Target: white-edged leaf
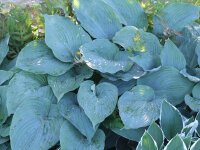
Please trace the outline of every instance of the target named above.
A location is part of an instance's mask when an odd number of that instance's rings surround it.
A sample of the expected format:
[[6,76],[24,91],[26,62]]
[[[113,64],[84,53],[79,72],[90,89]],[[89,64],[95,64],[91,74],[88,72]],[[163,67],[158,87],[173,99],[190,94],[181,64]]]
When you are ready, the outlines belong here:
[[190,150],[199,150],[200,146],[200,139],[199,139],[191,146]]
[[169,141],[169,142],[164,149],[165,150],[187,150],[187,148],[183,140],[177,135],[178,136],[176,136]]
[[199,99],[192,97],[188,94],[185,96],[185,102],[193,111],[198,112],[200,111],[200,99]]
[[169,140],[171,139],[178,134],[181,133],[182,127],[183,129],[183,124],[182,117],[180,113],[177,108],[176,108],[168,102],[167,101],[163,101],[161,110],[161,114],[160,119],[161,127],[164,133],[166,138]]

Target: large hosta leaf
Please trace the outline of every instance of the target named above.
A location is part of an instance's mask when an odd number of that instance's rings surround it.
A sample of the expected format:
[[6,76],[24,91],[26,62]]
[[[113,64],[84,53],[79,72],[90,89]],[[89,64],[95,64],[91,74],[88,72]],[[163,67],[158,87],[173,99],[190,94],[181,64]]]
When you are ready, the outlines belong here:
[[136,84],[136,80],[125,81],[121,80],[112,81],[112,80],[103,79],[99,82],[101,83],[102,82],[108,82],[114,84],[118,89],[118,95],[120,95],[129,90],[133,88]]
[[187,150],[187,148],[183,140],[177,135],[178,136],[176,136],[171,140],[169,142],[164,149],[165,150]]
[[8,116],[7,108],[6,103],[7,97],[6,99],[7,86],[0,86],[0,125],[4,123],[6,120]]
[[8,44],[10,36],[8,35],[6,35],[6,37],[4,39],[0,40],[0,64],[1,64],[7,54],[9,50]]
[[200,99],[193,97],[191,97],[188,93],[185,97],[185,102],[193,111],[198,112],[200,111]]
[[166,138],[170,140],[171,139],[177,134],[180,133],[183,127],[183,124],[181,115],[179,111],[172,105],[166,101],[163,101],[161,112],[161,126]]
[[68,18],[55,15],[49,16],[51,15],[44,15],[45,21],[45,41],[49,48],[50,47],[51,48],[55,56],[56,57],[60,60],[66,62],[73,62],[76,55],[77,51],[79,51],[79,47],[83,44],[88,42],[92,40],[91,39],[90,37],[80,26],[76,25],[75,24],[73,21]]
[[60,137],[61,149],[64,150],[104,150],[105,140],[105,135],[103,131],[99,129],[96,132],[91,142],[90,142],[86,139],[84,137],[80,132],[67,121],[65,121],[62,126],[60,132]]
[[148,71],[158,67],[161,66],[160,59],[158,56],[154,56],[149,53],[150,52],[147,52],[143,53],[139,54],[141,55],[137,55],[133,57],[130,57],[130,58],[133,62],[137,64],[141,67],[144,69],[142,70]]
[[72,67],[72,64],[68,63],[61,62],[61,61],[55,58],[51,50],[46,46],[44,41],[43,40],[35,41],[37,40],[33,41],[24,47],[19,54],[16,64],[17,67],[23,70],[37,74],[49,74],[55,76],[57,76],[63,74]]
[[13,74],[13,72],[9,71],[0,70],[0,85],[3,84],[3,83],[11,78],[12,78]]
[[157,34],[162,34],[164,29],[164,26],[168,26],[167,27],[177,31],[181,31],[185,26],[190,24],[194,22],[195,20],[199,18],[199,7],[192,4],[180,3],[176,3],[168,5],[153,18],[154,28],[154,32]]
[[120,20],[112,8],[101,0],[73,0],[73,6],[75,13],[76,16],[80,22],[83,27],[95,38],[99,38],[112,39],[116,32],[121,29],[122,25],[120,24]]
[[76,94],[70,92],[66,94],[65,94],[63,98],[60,100],[59,105],[59,110],[62,116],[75,126],[77,130],[79,130],[82,134],[86,136],[90,142],[95,133],[97,128],[94,129],[91,122],[87,116],[86,115],[82,108],[80,108],[77,101]]
[[31,73],[25,72],[24,73],[23,71],[18,73],[13,77],[8,86],[7,93],[7,106],[9,115],[14,113],[17,107],[23,102],[25,97],[28,96],[32,95],[34,91],[35,91],[41,87],[46,85],[47,84],[47,80],[45,75],[36,75]]
[[78,65],[68,71],[64,74],[59,76],[53,77],[55,76],[48,76],[48,82],[51,87],[52,88],[54,93],[58,100],[58,101],[62,98],[64,94],[70,91],[72,91],[78,88],[79,86],[83,81],[83,80],[91,77],[93,73],[92,72],[87,66],[83,65]]
[[143,67],[141,67],[135,63],[134,63],[131,68],[127,71],[126,72],[122,71],[120,71],[114,74],[105,73],[101,73],[101,74],[103,77],[113,81],[120,80],[118,79],[125,81],[129,81],[133,79],[137,79],[145,75],[147,73],[141,68]]
[[133,46],[137,47],[136,46],[133,40],[135,40],[132,38],[136,38],[137,35],[140,34],[141,38],[140,42],[142,43],[145,42],[144,45],[147,52],[149,52],[154,55],[159,55],[161,51],[162,47],[162,46],[159,41],[157,37],[154,35],[150,33],[146,32],[141,29],[137,29],[136,27],[132,26],[127,26],[123,28],[118,32],[117,32],[113,39],[113,42],[118,44],[122,46],[122,47],[126,49],[131,48]]
[[80,86],[77,97],[79,105],[83,108],[87,116],[88,116],[92,123],[94,128],[97,124],[99,124],[100,123],[113,112],[116,106],[118,97],[118,91],[117,87],[110,83],[105,82],[101,83],[96,86],[93,81],[88,80],[88,81],[83,82]]
[[119,17],[120,18],[120,22],[125,25],[131,25],[135,26],[139,28],[147,28],[147,16],[144,12],[144,11],[141,6],[139,2],[135,0],[102,0],[106,3],[111,6]]
[[58,108],[56,104],[52,104],[52,100],[42,97],[39,98],[37,97],[33,98],[30,98],[22,103],[15,113],[12,122],[10,132],[11,147],[15,150],[45,150],[50,148],[56,144],[59,140],[60,128],[63,121],[59,113]]
[[198,57],[198,63],[200,66],[200,39],[197,45],[195,50]]
[[120,98],[118,102],[119,113],[122,120],[124,124],[126,129],[136,129],[142,127],[148,126],[149,125],[154,121],[158,119],[160,114],[160,108],[162,103],[162,99],[158,98],[155,98],[154,92],[152,88],[151,88],[147,86],[139,85],[124,93]]
[[155,90],[156,95],[161,96],[166,96],[168,101],[174,105],[180,104],[184,99],[184,96],[188,93],[190,93],[194,84],[194,83],[191,82],[186,78],[181,75],[178,70],[172,67],[163,67],[157,71],[151,72],[148,74],[138,79],[138,84],[143,85],[147,85],[151,87]]
[[183,54],[180,51],[173,42],[169,39],[168,39],[164,46],[164,48],[160,55],[162,66],[172,66],[179,70],[181,70],[185,68],[186,66],[186,61]]
[[103,73],[115,73],[119,71],[126,71],[130,69],[133,63],[128,59],[129,54],[123,51],[119,51],[119,48],[114,44],[109,41],[110,40],[104,39],[98,39],[91,42],[85,44],[80,47],[80,50],[82,54],[82,58],[86,63],[87,65],[93,69],[97,70]]

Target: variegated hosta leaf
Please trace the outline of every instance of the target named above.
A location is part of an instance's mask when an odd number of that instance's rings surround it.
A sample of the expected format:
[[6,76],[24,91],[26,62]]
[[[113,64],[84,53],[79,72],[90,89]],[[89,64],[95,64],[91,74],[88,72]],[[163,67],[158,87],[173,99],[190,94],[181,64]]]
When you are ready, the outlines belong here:
[[137,29],[136,27],[132,26],[127,26],[123,28],[118,32],[117,32],[113,39],[113,42],[118,44],[122,46],[125,49],[132,48],[133,46],[136,47],[135,43],[134,42],[134,37],[135,39],[138,33],[139,33],[140,39],[141,37],[140,43],[144,43],[145,50],[146,52],[150,52],[150,54],[157,55],[159,55],[162,49],[162,46],[159,41],[157,37],[154,35],[148,32],[146,32],[141,29]]
[[91,41],[91,39],[89,35],[78,25],[75,25],[75,22],[74,22],[68,18],[56,15],[44,15],[45,21],[45,41],[48,47],[51,48],[55,56],[55,57],[64,62],[74,62],[74,59],[77,54],[78,50],[79,52],[79,47],[83,44]]
[[148,71],[158,67],[161,66],[160,58],[158,56],[154,56],[149,53],[150,52],[146,52],[144,53],[139,54],[141,55],[137,55],[133,57],[130,57],[130,61],[131,60],[138,65],[143,68],[144,71]]
[[0,86],[0,125],[4,123],[6,120],[8,116],[8,113],[6,103],[7,97],[6,99],[7,86]]
[[126,72],[122,71],[120,71],[114,74],[105,73],[101,73],[102,76],[107,79],[114,81],[119,80],[119,79],[125,81],[129,81],[133,79],[137,79],[145,75],[146,73],[140,66],[135,63],[134,63],[131,68],[127,71]]
[[3,84],[3,83],[11,78],[12,78],[13,74],[13,72],[9,71],[0,70],[0,85]]
[[104,39],[98,39],[91,42],[85,44],[80,47],[80,51],[82,55],[82,59],[86,62],[87,65],[93,69],[97,70],[103,73],[111,73],[111,74],[115,73],[119,71],[126,71],[130,69],[133,63],[128,59],[128,53],[123,51],[119,51],[119,48],[114,44],[109,41],[110,40]]
[[186,66],[186,61],[183,54],[180,51],[173,42],[169,39],[168,39],[164,46],[164,48],[160,55],[162,66],[172,66],[179,70],[181,70],[185,68]]
[[171,139],[167,145],[165,146],[164,150],[177,150],[175,149],[180,150],[187,150],[187,148],[183,140],[177,135],[172,139]]
[[178,32],[179,32],[186,26],[192,23],[197,19],[199,18],[199,7],[192,4],[182,3],[174,3],[168,5],[156,15],[153,19],[154,28],[153,32],[157,34],[162,34],[164,30],[166,27],[174,30]]
[[35,91],[41,87],[46,85],[47,84],[47,80],[45,75],[37,75],[30,73],[21,71],[14,76],[9,83],[7,91],[7,105],[8,113],[9,115],[14,113],[18,106],[23,102],[25,97],[30,96],[32,95],[34,91]]
[[91,121],[94,127],[98,124],[100,123],[113,112],[116,106],[118,98],[118,91],[117,87],[110,83],[105,82],[101,83],[96,86],[93,81],[87,80],[89,81],[82,82],[82,83],[80,86],[77,97],[79,105],[81,106]]
[[193,83],[186,78],[181,75],[178,70],[173,67],[162,67],[162,68],[156,71],[151,72],[137,80],[139,85],[147,85],[153,88],[157,96],[163,96],[167,97],[167,100],[174,105],[180,104],[180,103],[184,101],[184,96],[188,93],[190,93],[193,87],[194,83]]
[[9,49],[8,45],[10,36],[7,34],[5,38],[1,40],[0,41],[0,65],[2,63],[9,50]]
[[55,76],[61,75],[63,74],[72,67],[72,64],[70,63],[66,63],[62,62],[54,57],[53,53],[52,53],[51,49],[48,48],[45,43],[44,40],[39,40],[37,41],[35,40],[26,45],[21,51],[17,59],[16,66],[21,69],[23,70],[37,74],[49,74]]
[[33,98],[29,98],[20,105],[14,114],[10,130],[11,149],[15,150],[37,150],[48,149],[55,145],[59,140],[60,130],[63,120],[60,115],[59,112],[58,108],[56,104],[52,104],[52,102],[50,99],[42,97],[39,98],[37,97]]
[[197,131],[197,132],[200,137],[200,112],[198,112],[196,116],[196,119],[198,122],[199,123],[196,131]]
[[84,111],[78,104],[76,94],[70,92],[66,94],[65,94],[63,98],[60,100],[59,105],[59,110],[62,116],[66,119],[73,125],[77,128],[76,129],[80,131],[83,135],[87,137],[88,141],[91,141],[97,129],[97,128],[94,129],[91,122],[87,116],[86,115]]
[[142,136],[145,131],[145,128],[131,129],[127,129],[121,128],[123,129],[115,128],[110,129],[117,134],[127,139],[134,141],[139,142]]
[[96,132],[91,142],[90,142],[74,127],[67,121],[65,121],[62,126],[60,132],[60,137],[61,149],[64,150],[104,150],[105,142],[105,135],[103,131],[99,129]]
[[82,82],[86,79],[91,77],[93,73],[87,66],[83,65],[78,65],[68,71],[64,74],[59,76],[53,77],[55,76],[48,76],[48,82],[52,89],[54,93],[58,100],[58,101],[62,98],[64,94],[70,91],[72,91],[78,88]]
[[147,16],[141,6],[139,2],[135,0],[102,0],[106,3],[111,6],[119,18],[121,23],[125,25],[130,25],[135,26],[139,28],[147,28]]
[[112,39],[116,32],[120,30],[122,26],[120,23],[120,19],[119,18],[111,7],[105,3],[101,0],[73,0],[73,7],[75,12],[76,18],[77,16],[78,22],[79,20],[84,29],[85,28],[89,33],[89,34],[95,38],[99,38]]
[[126,92],[121,96],[118,102],[119,114],[123,122],[124,126],[124,128],[129,129],[136,129],[150,125],[151,123],[159,118],[160,112],[160,108],[162,103],[162,99],[160,98],[155,98],[154,92],[153,89],[147,86],[141,85],[139,85]]
[[199,139],[191,146],[190,150],[198,150],[200,146],[200,139]]
[[152,137],[154,139],[157,144],[158,150],[160,150],[162,145],[163,145],[164,141],[164,136],[163,132],[159,126],[154,122],[149,126],[149,127],[147,131]]
[[165,135],[165,136],[168,140],[172,139],[175,135],[180,134],[183,127],[183,123],[181,114],[180,113],[177,108],[172,105],[166,101],[163,101],[163,102],[161,110],[161,118],[160,116],[161,127]]
[[129,90],[133,88],[136,84],[136,80],[132,79],[134,80],[127,81],[119,80],[114,81],[106,79],[102,79],[100,82],[100,83],[104,82],[108,82],[114,84],[118,89],[118,95],[120,95]]

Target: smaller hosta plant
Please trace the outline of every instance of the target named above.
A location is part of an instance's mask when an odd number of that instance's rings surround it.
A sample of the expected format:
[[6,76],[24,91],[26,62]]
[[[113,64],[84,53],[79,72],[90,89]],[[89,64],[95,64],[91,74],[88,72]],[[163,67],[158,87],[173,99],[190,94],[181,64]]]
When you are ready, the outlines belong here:
[[[20,52],[16,59],[10,60],[5,58],[8,51],[9,35],[0,41],[0,149],[5,149],[11,147],[12,150],[46,150],[51,149],[74,150],[108,150],[112,148],[127,150],[131,149],[144,150],[173,150],[178,149],[183,150],[190,149],[194,150],[199,148],[200,123],[199,105],[200,101],[199,90],[200,73],[199,69],[200,31],[200,25],[193,22],[199,18],[199,7],[191,4],[177,3],[166,5],[153,18],[154,27],[152,33],[145,31],[148,27],[147,15],[137,0],[72,0],[74,18],[55,15],[43,15],[45,22],[45,39],[37,40],[28,43]],[[182,32],[182,36],[170,35],[171,38],[165,39],[165,28],[160,24],[166,24],[167,28],[177,32]],[[177,45],[173,40],[179,41]],[[161,45],[160,40],[165,41]],[[164,38],[159,40],[158,36]]]

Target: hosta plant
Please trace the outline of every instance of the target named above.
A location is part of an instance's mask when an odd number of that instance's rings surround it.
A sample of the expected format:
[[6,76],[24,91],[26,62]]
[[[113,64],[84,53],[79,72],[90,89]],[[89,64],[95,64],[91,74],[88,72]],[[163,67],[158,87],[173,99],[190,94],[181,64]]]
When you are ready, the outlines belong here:
[[51,149],[74,150],[106,150],[114,148],[118,150],[130,150],[134,149],[141,150],[185,150],[189,149],[196,150],[200,148],[200,104],[200,72],[199,68],[200,62],[200,25],[194,22],[199,18],[200,8],[192,4],[180,3],[169,4],[154,15],[153,22],[154,26],[152,33],[148,32],[147,14],[136,0],[73,0],[73,9],[74,19],[68,16],[48,15],[43,15],[45,22],[45,39],[37,40],[28,43],[20,52],[16,59],[12,60],[7,59],[9,35],[0,41],[0,127],[0,149],[25,150],[46,150]]

